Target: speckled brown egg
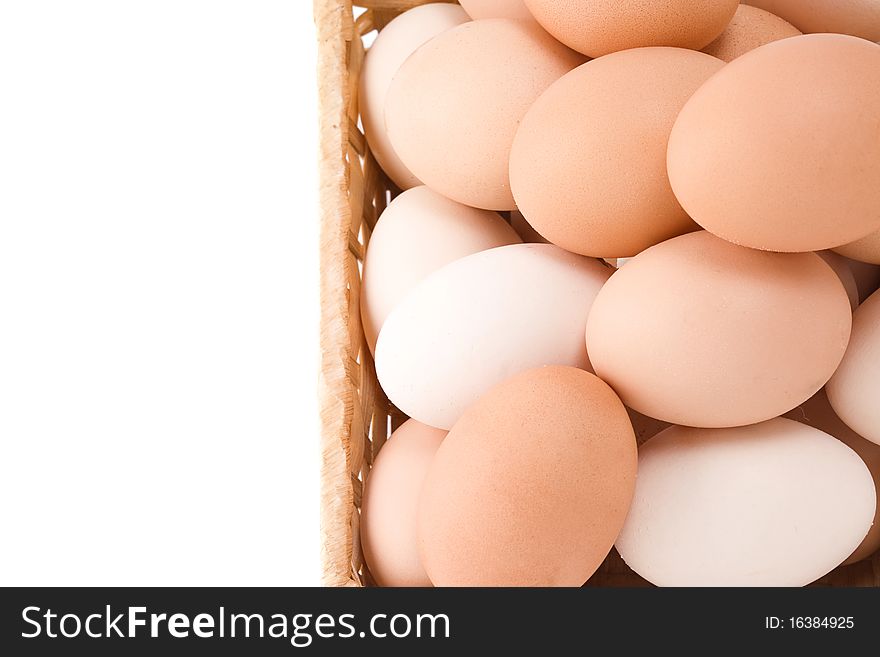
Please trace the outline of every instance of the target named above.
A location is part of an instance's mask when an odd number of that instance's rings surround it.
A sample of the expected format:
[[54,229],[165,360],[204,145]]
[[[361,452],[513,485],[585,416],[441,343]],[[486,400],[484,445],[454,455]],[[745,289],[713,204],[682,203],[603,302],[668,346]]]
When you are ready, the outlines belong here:
[[802,34],[798,29],[783,19],[771,13],[759,8],[746,5],[739,5],[733,18],[722,34],[702,51],[706,53],[728,62],[762,45],[785,38]]
[[403,65],[392,82],[386,104],[386,125],[395,151],[416,176],[435,191],[464,204],[486,209],[510,210],[515,208],[509,182],[508,167],[510,149],[517,126],[530,105],[555,80],[584,61],[583,57],[557,42],[538,26],[527,21],[507,19],[487,19],[465,23],[436,37],[416,51]]
[[725,65],[720,60],[699,52],[677,48],[656,47],[621,51],[587,62],[551,85],[526,114],[515,137],[510,160],[510,181],[517,205],[531,226],[551,242],[576,253],[605,258],[629,257],[665,239],[698,229],[674,197],[666,172],[667,139],[678,114],[691,95],[708,79]]
[[440,586],[580,586],[592,575],[608,553],[624,521],[635,485],[637,455],[635,438],[625,408],[611,389],[597,377],[579,369],[555,366],[524,371],[493,388],[463,414],[438,451],[424,483],[418,512],[417,533],[421,560],[433,584]]
[[824,389],[784,416],[814,427],[842,441],[860,456],[872,474],[878,499],[873,525],[860,545],[843,564],[849,564],[861,561],[880,549],[880,446],[865,439],[850,429],[836,414],[831,406]]
[[447,432],[426,426],[413,420],[408,420],[397,429],[381,449],[366,480],[361,513],[360,535],[365,558],[374,579],[380,586],[427,586],[431,585],[419,558],[416,539],[416,522],[418,503],[421,488],[430,465]]
[[591,57],[597,57],[620,50],[649,46],[672,46],[699,50],[715,39],[730,21],[738,4],[738,0],[524,0],[536,19],[548,32],[567,45]]
[[805,33],[822,33],[826,32],[848,34],[875,41],[880,40],[880,2],[876,0],[743,0],[744,4],[760,7],[785,19]]
[[734,243],[761,249],[791,252],[821,250],[848,244],[880,228],[880,46],[856,37],[830,34],[796,36],[762,46],[730,62],[699,89],[685,105],[670,134],[667,165],[672,188],[685,211],[704,228]]
[[849,339],[852,320],[850,302],[835,272],[815,254],[778,254],[739,247],[702,231],[668,240],[637,255],[612,276],[596,297],[587,321],[586,342],[596,374],[611,385],[627,406],[651,417],[687,426],[722,427],[750,424],[778,416],[811,397],[827,382],[841,361]]
[[366,54],[359,81],[358,101],[365,135],[375,159],[391,180],[403,190],[421,184],[416,176],[401,162],[389,140],[385,127],[384,112],[388,90],[395,74],[406,59],[420,46],[438,34],[469,20],[468,16],[459,6],[443,3],[433,3],[413,8],[395,18],[383,28]]

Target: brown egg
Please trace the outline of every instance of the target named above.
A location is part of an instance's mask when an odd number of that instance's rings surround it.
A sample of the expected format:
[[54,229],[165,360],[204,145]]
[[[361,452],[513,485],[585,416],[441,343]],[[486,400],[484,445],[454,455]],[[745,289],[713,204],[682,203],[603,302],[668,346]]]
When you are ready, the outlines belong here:
[[733,18],[722,34],[702,51],[724,61],[728,62],[762,45],[785,38],[802,34],[798,29],[783,19],[764,10],[746,5],[739,5]]
[[418,544],[423,564],[433,584],[440,586],[580,586],[590,577],[608,553],[625,519],[635,482],[637,456],[634,435],[625,408],[610,388],[594,375],[575,368],[552,366],[525,371],[496,386],[466,411],[438,451],[424,484],[418,515]]
[[421,45],[440,33],[470,19],[460,6],[442,3],[433,3],[411,9],[392,20],[378,35],[366,55],[359,80],[358,101],[365,135],[377,162],[398,187],[406,189],[420,184],[418,180],[399,159],[390,142],[385,129],[384,113],[387,94],[394,75],[406,59]]
[[858,454],[868,467],[873,477],[878,498],[874,524],[860,546],[844,563],[849,564],[863,560],[877,551],[880,546],[880,446],[865,439],[850,429],[835,413],[828,400],[824,389],[784,416],[818,429],[841,440]]
[[805,33],[821,33],[825,32],[849,34],[874,41],[880,40],[880,3],[876,0],[743,0],[744,4],[760,7],[785,19]]
[[510,149],[517,126],[530,105],[555,80],[585,60],[582,56],[561,45],[535,24],[512,19],[487,19],[465,23],[438,36],[420,48],[405,62],[392,82],[386,104],[386,126],[396,152],[417,177],[434,190],[464,204],[486,209],[511,210],[515,207],[509,184],[508,165]]
[[612,386],[626,405],[646,415],[680,425],[703,427],[726,427],[750,424],[778,416],[811,397],[832,376],[846,349],[852,321],[850,302],[836,274],[815,254],[776,254],[738,247],[702,231],[671,239],[636,256],[610,278],[594,301],[587,323],[586,342],[596,374]]
[[854,242],[835,248],[836,252],[851,259],[871,264],[880,265],[880,231],[876,231]]
[[718,59],[692,50],[660,47],[621,51],[586,63],[551,85],[526,114],[514,140],[510,161],[510,184],[518,206],[530,224],[544,237],[569,251],[601,258],[629,257],[667,238],[698,229],[676,200],[666,175],[666,151],[669,134],[680,110],[699,86],[725,65]]
[[704,228],[734,243],[761,249],[790,252],[820,250],[847,244],[880,228],[880,141],[877,137],[880,112],[880,45],[850,36],[822,34],[793,37],[764,45],[729,63],[693,95],[678,117],[668,142],[668,171],[673,190],[687,213]]
[[598,57],[615,51],[648,46],[670,46],[694,49],[701,49],[714,40],[731,20],[738,4],[737,0],[599,0],[524,0],[527,6],[537,20],[548,32],[567,45],[591,57]]
[[360,533],[365,559],[376,582],[382,586],[431,586],[419,559],[416,540],[416,518],[420,491],[429,467],[447,432],[424,425],[413,420],[408,420],[396,430],[380,451],[366,480],[362,504]]
[[854,313],[853,320],[852,337],[842,362],[827,386],[828,398],[837,415],[852,429],[865,438],[880,445],[880,292],[875,292]]
[[534,20],[523,0],[459,0],[461,5],[471,18],[475,19],[500,18],[523,19]]

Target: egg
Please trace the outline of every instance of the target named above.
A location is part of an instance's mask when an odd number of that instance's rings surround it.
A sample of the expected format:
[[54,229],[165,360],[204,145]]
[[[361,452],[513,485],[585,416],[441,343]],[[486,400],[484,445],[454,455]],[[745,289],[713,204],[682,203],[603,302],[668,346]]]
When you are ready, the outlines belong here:
[[364,331],[370,351],[375,352],[375,342],[386,317],[411,288],[430,273],[459,258],[494,247],[522,242],[514,230],[498,213],[469,207],[448,199],[424,186],[419,186],[406,191],[394,199],[380,217],[370,239],[363,266],[360,309]]
[[876,231],[858,240],[836,248],[835,252],[852,259],[871,264],[880,265],[880,231]]
[[860,302],[858,285],[854,274],[848,260],[844,257],[832,251],[821,251],[816,253],[834,270],[841,282],[849,298],[851,307],[853,311],[857,308]]
[[431,3],[408,10],[391,21],[381,30],[366,55],[362,68],[359,81],[358,101],[364,133],[375,159],[391,180],[403,190],[420,184],[418,178],[407,168],[396,154],[385,129],[385,107],[388,91],[393,77],[406,59],[420,46],[438,34],[469,20],[468,16],[462,8],[456,5],[443,3]]
[[875,292],[854,313],[853,320],[852,337],[842,362],[827,386],[828,399],[837,414],[854,432],[875,443],[880,444],[880,292]]
[[521,19],[534,20],[523,0],[459,0],[461,5],[471,18],[476,19],[498,18]]
[[790,252],[820,250],[841,246],[880,229],[880,141],[877,136],[880,107],[880,45],[845,35],[820,34],[794,37],[764,45],[734,60],[706,82],[685,105],[672,130],[668,148],[668,172],[672,187],[683,208],[699,225],[734,243],[761,249]]
[[743,0],[745,4],[762,8],[784,18],[805,33],[843,33],[874,41],[880,40],[880,2],[876,0]]
[[859,546],[844,563],[845,565],[858,562],[870,556],[880,548],[880,446],[863,438],[849,428],[834,412],[824,389],[790,412],[784,417],[806,424],[822,431],[842,441],[860,456],[867,466],[872,475],[878,497],[878,508],[875,512],[874,523],[867,535]]
[[566,365],[583,368],[590,367],[582,335],[591,303],[613,270],[598,261],[571,254],[552,245],[522,244],[495,248],[462,258],[434,272],[415,287],[390,314],[380,332],[376,350],[376,376],[389,399],[404,413],[428,425],[450,429],[466,408],[492,387],[515,373],[543,365]]
[[416,523],[419,495],[430,464],[447,433],[409,419],[395,431],[381,449],[365,482],[361,511],[360,535],[365,559],[376,582],[381,586],[409,587],[430,586],[431,582],[421,564],[416,541]]
[[731,21],[719,37],[706,47],[702,51],[724,61],[728,62],[762,45],[785,38],[802,34],[798,29],[783,19],[762,9],[746,5],[740,5]]
[[870,472],[858,455],[843,443],[812,427],[779,417],[760,424],[729,429],[704,429],[673,427],[655,436],[640,448],[637,481],[632,505],[616,546],[624,561],[638,574],[658,586],[804,586],[831,571],[853,553],[867,534],[876,512],[876,493]]
[[779,416],[814,395],[834,373],[847,347],[852,321],[850,301],[836,274],[815,254],[777,254],[738,247],[702,231],[668,240],[637,255],[614,274],[595,298],[588,320],[585,339],[595,373],[612,386],[627,406],[651,417],[675,424],[703,427],[727,427],[753,423]]
[[593,574],[610,550],[626,516],[635,483],[637,456],[633,431],[623,405],[610,388],[594,375],[571,367],[545,367],[522,372],[492,388],[463,414],[438,450],[424,483],[417,516],[417,538],[422,562],[431,581],[437,586],[580,586]]
[[509,152],[517,126],[530,105],[554,81],[583,61],[583,57],[558,43],[535,24],[525,21],[499,18],[468,22],[441,34],[417,50],[402,66],[392,82],[386,104],[386,127],[396,152],[417,177],[434,190],[464,204],[486,209],[509,210],[516,208],[510,190],[508,170]]
[[656,47],[621,51],[587,62],[552,84],[527,112],[513,142],[510,161],[510,181],[516,203],[530,225],[551,242],[573,252],[603,258],[629,257],[669,237],[699,229],[678,204],[666,175],[666,150],[670,130],[687,99],[710,77],[725,65],[720,60],[699,52],[677,48]]
[[616,51],[647,46],[672,46],[699,50],[715,39],[724,29],[736,11],[738,0],[628,0],[624,2],[617,0],[525,0],[526,5],[537,20],[548,32],[570,47],[591,57],[599,57]]

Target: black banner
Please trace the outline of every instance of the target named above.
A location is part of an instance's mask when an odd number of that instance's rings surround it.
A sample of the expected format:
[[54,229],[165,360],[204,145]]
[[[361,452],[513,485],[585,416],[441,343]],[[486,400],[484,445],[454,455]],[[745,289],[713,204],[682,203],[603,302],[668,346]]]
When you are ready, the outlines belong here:
[[2,590],[0,655],[126,655],[135,654],[184,655],[214,654],[415,655],[450,654],[453,650],[491,647],[492,654],[527,654],[531,651],[553,654],[590,654],[602,649],[666,648],[711,654],[741,648],[808,648],[838,651],[876,643],[880,620],[880,589],[803,589],[402,589],[236,588],[169,589],[159,588],[85,588],[81,589],[6,589]]

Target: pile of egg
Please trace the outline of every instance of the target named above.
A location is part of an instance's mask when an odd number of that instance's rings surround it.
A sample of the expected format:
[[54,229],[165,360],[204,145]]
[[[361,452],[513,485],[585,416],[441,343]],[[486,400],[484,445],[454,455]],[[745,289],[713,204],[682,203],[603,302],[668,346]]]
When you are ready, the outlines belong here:
[[401,191],[378,220],[364,259],[361,316],[379,381],[391,402],[410,418],[384,444],[366,481],[360,522],[364,556],[377,583],[392,586],[580,586],[615,547],[632,570],[658,586],[803,586],[880,548],[880,527],[874,524],[880,468],[880,254],[880,44],[880,0],[627,0],[463,0],[419,6],[402,14],[380,32],[365,59],[358,100],[368,143],[387,176]]

